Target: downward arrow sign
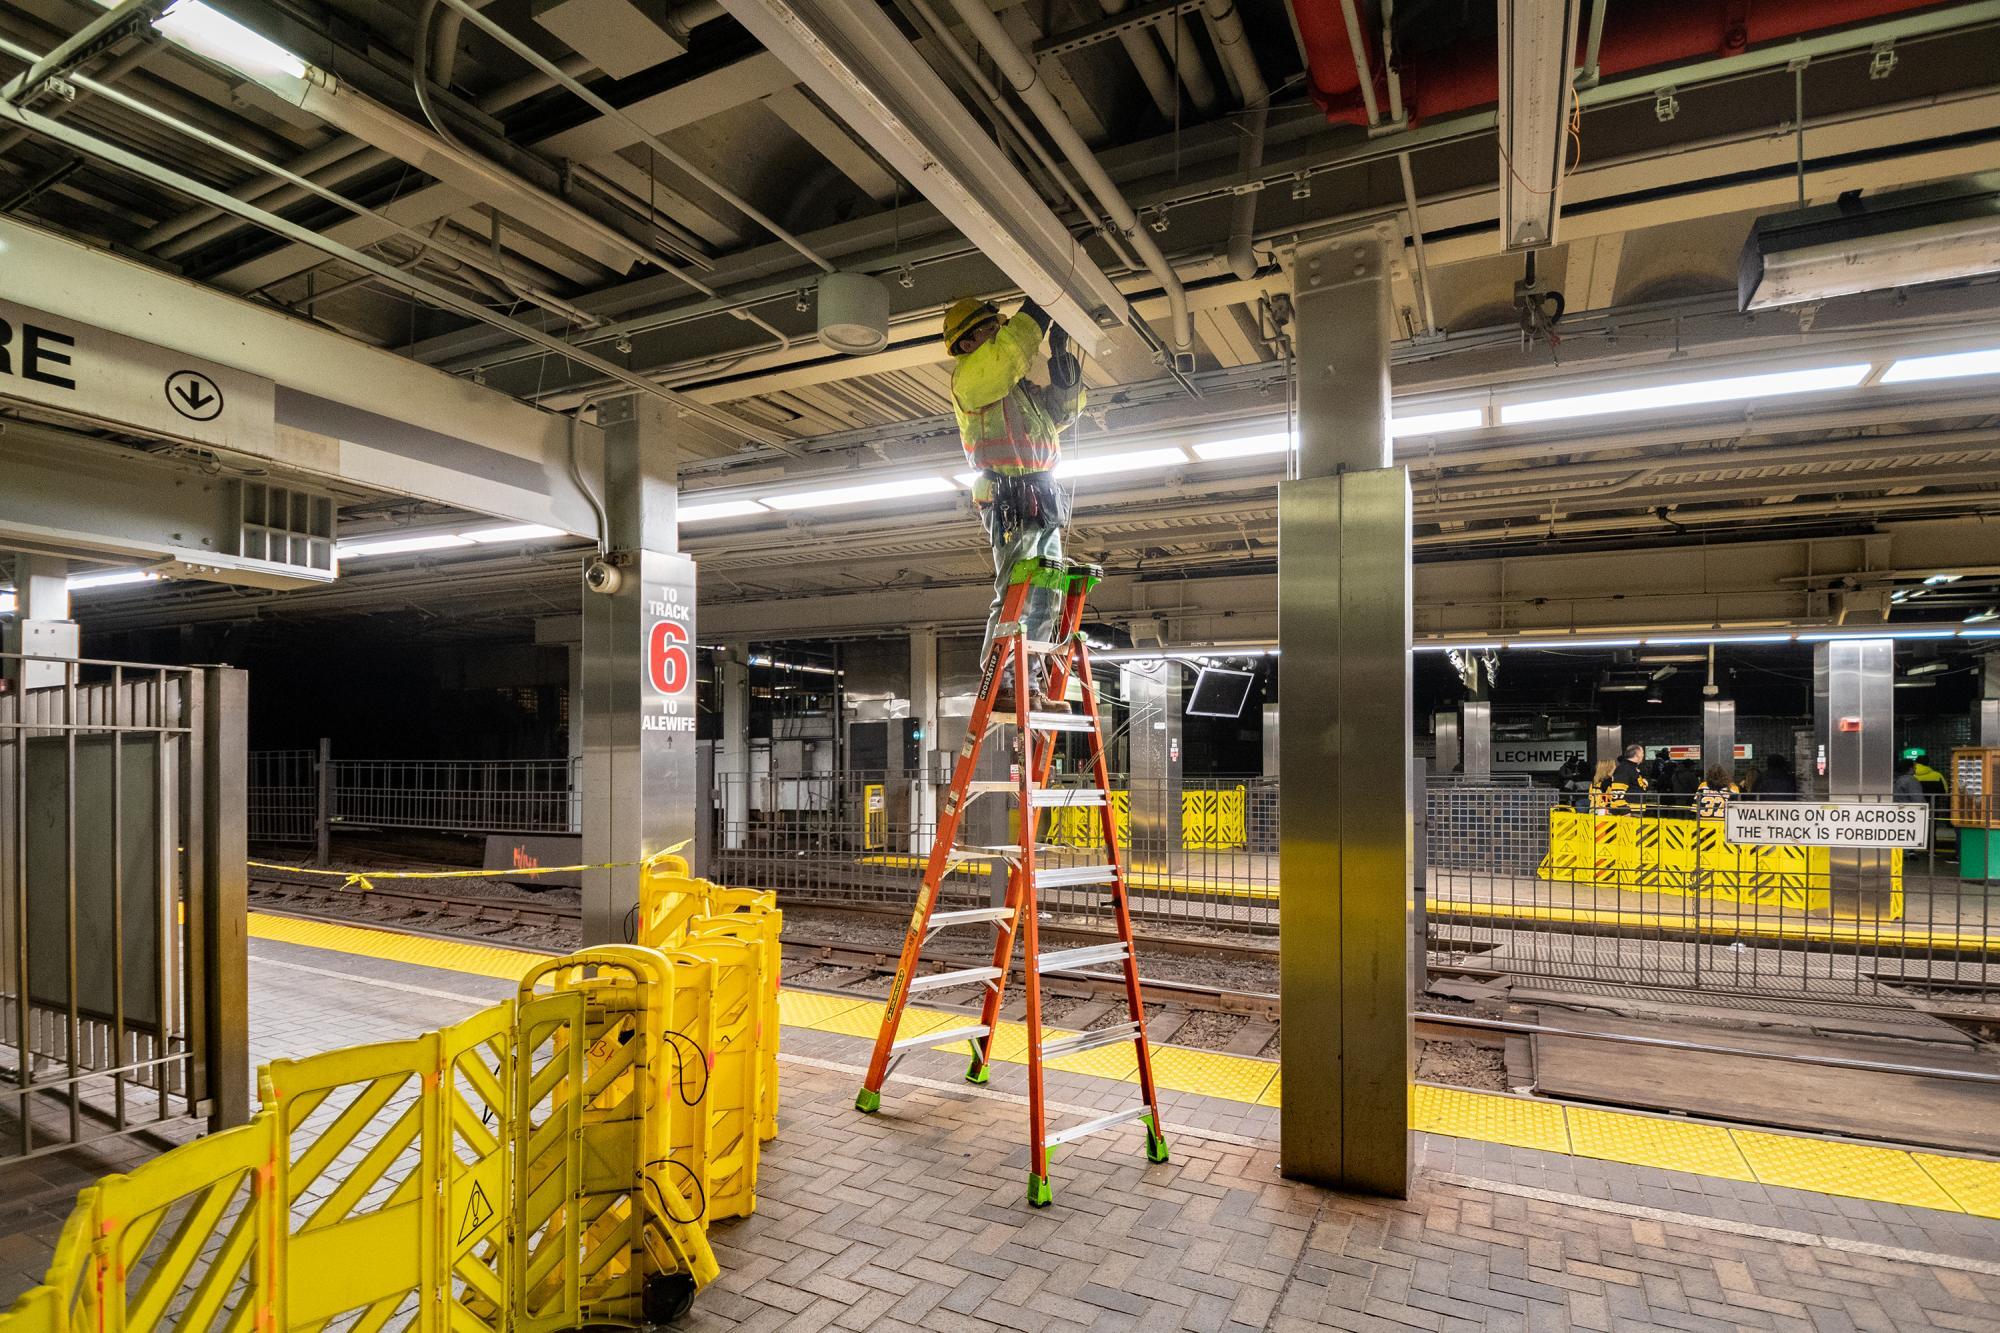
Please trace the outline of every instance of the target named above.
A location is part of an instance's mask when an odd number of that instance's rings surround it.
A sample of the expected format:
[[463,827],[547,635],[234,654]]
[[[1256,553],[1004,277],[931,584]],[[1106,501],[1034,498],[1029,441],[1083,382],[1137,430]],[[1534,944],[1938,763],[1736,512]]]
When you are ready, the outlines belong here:
[[177,387],[176,392],[191,410],[199,412],[214,401],[213,397],[205,392],[199,382]]

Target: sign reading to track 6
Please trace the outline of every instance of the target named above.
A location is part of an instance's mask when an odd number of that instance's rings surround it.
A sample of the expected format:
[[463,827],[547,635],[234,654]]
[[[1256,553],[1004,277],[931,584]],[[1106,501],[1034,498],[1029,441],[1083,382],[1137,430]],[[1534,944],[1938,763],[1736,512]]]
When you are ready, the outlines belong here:
[[1725,838],[1731,844],[1750,844],[1921,850],[1928,846],[1929,808],[1921,803],[1803,803],[1732,800],[1725,809]]
[[267,446],[275,429],[274,388],[270,380],[0,299],[0,399],[141,433],[219,447]]
[[692,562],[683,557],[668,557],[648,551],[643,558],[641,592],[645,685],[641,724],[643,731],[693,736],[697,729],[693,663],[694,595]]

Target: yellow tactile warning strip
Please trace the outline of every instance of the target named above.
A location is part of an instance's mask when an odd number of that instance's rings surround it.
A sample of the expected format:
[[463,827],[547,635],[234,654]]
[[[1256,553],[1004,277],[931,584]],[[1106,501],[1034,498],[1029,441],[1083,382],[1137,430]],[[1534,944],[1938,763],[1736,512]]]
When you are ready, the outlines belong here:
[[248,914],[248,933],[250,937],[460,973],[512,981],[520,978],[530,967],[546,961],[549,955],[405,934],[387,930],[350,926],[254,912]]
[[[1429,1133],[1714,1177],[2000,1218],[2000,1162],[1932,1154],[1797,1135],[1789,1135],[1493,1093],[1420,1084],[1412,1090],[1413,1127]],[[1280,1084],[1275,1061],[1166,1046],[1154,1048],[1155,1077],[1162,1090],[1190,1092],[1245,1104],[1279,1106]],[[788,990],[780,994],[784,1024],[870,1038],[880,1029],[882,1004]],[[1130,1082],[1136,1078],[1135,1061],[1127,1047],[1113,1047],[1051,1062],[1051,1067]],[[1024,1064],[1027,1042],[1023,1024],[1001,1023],[989,1056],[995,1063]],[[904,1018],[911,1035],[965,1024],[967,1016],[911,1007]],[[966,1044],[955,1041],[932,1049],[963,1054]]]
[[[1413,1127],[1424,1132],[1836,1195],[2000,1218],[2000,1162],[1746,1129],[1499,1094],[1421,1084],[1412,1091]],[[547,955],[405,935],[395,932],[251,913],[251,937],[511,981]],[[1280,1085],[1275,1061],[1160,1046],[1155,1051],[1155,1075],[1162,1089],[1184,1091],[1246,1104],[1278,1106]],[[788,1026],[869,1038],[879,1030],[883,1005],[877,1001],[786,989],[780,995],[782,1022]],[[1137,1072],[1128,1048],[1110,1047],[1052,1061],[1051,1067],[1130,1082]],[[1024,1063],[1027,1038],[1022,1024],[1004,1022],[994,1037],[992,1060]],[[910,1035],[966,1024],[966,1015],[913,1007],[905,1013]],[[961,1054],[962,1042],[934,1048]]]

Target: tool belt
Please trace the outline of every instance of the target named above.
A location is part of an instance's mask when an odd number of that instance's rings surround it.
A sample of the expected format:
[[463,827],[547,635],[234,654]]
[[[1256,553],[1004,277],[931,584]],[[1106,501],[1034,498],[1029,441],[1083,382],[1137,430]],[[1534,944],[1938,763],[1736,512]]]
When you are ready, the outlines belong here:
[[1001,531],[1013,531],[1025,528],[1068,528],[1071,514],[1070,498],[1056,483],[1051,472],[1040,471],[1016,475],[1008,475],[991,472],[986,474],[992,486],[992,502]]

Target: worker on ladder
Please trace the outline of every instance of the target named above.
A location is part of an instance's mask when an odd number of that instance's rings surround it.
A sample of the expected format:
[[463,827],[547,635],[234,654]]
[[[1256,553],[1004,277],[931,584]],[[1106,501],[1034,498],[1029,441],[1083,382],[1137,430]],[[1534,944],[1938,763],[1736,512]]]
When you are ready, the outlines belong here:
[[[943,320],[943,338],[954,359],[951,386],[953,405],[964,451],[979,475],[973,487],[974,502],[989,538],[995,566],[995,587],[980,658],[989,656],[1008,585],[1023,578],[1033,581],[1022,618],[1031,641],[1051,638],[1063,596],[1061,541],[1069,519],[1069,501],[1052,476],[1060,458],[1060,433],[1075,421],[1084,401],[1081,366],[1069,348],[1069,338],[1034,300],[1025,300],[1017,313],[1004,321],[993,303],[968,297],[951,304]],[[1044,697],[1044,667],[1039,659],[1032,665],[1031,706],[1036,711],[1067,711],[1067,702]],[[1027,378],[1045,334],[1049,334],[1048,385],[1038,385]],[[994,709],[1005,715],[1016,710],[1012,689],[1003,687]]]

